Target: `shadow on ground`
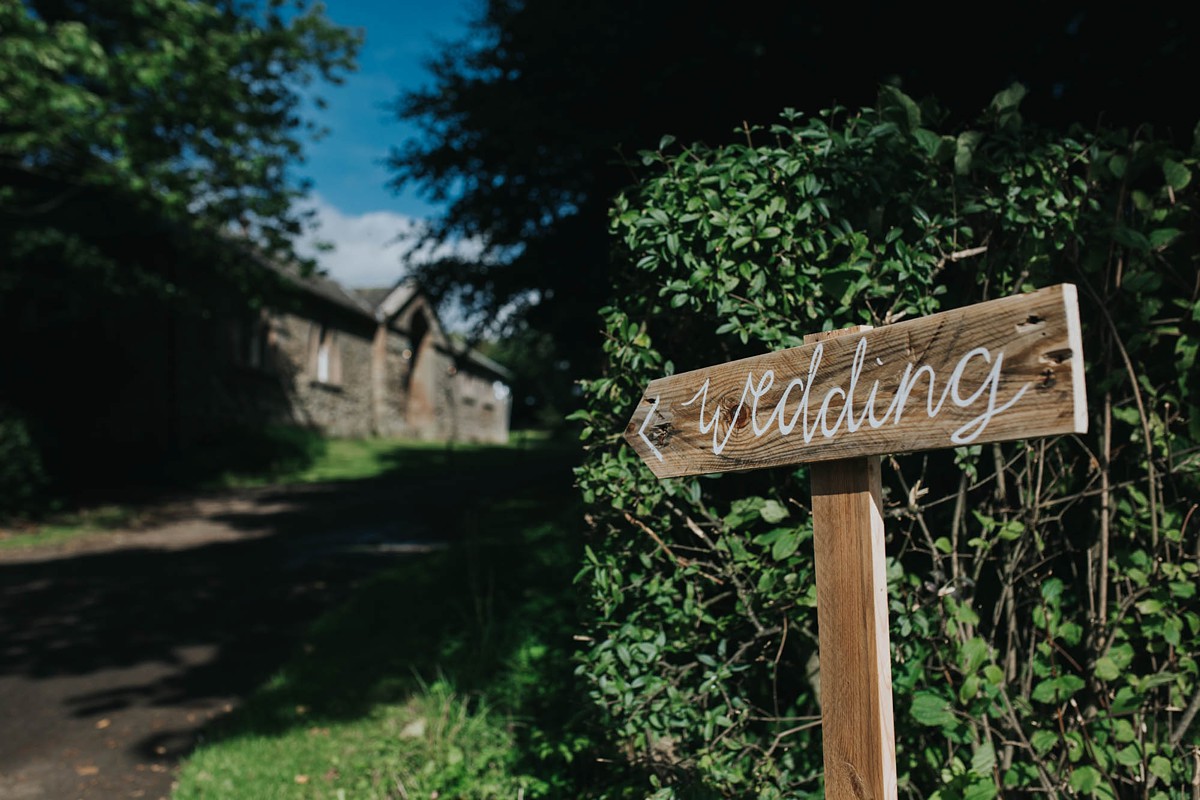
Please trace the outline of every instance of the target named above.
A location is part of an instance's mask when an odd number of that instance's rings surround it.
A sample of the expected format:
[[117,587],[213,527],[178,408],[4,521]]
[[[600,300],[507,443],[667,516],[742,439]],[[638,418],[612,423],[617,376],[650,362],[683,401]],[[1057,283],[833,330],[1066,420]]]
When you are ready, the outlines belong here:
[[384,476],[370,480],[238,493],[238,503],[223,503],[219,494],[205,499],[203,518],[171,522],[185,542],[190,524],[210,532],[179,548],[146,533],[148,545],[128,544],[119,549],[0,564],[0,741],[0,798],[157,797],[169,793],[171,769],[209,725],[267,679],[300,645],[310,623],[383,565],[451,543],[460,536],[462,519],[486,500],[529,489],[547,480],[568,483],[571,454],[551,451],[480,451],[464,453],[435,450],[399,456]]

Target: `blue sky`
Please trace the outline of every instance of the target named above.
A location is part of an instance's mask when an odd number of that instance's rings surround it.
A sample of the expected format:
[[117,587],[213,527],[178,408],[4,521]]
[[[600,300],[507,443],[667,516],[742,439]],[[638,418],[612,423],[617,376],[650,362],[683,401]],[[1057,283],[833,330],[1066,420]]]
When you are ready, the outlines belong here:
[[366,38],[359,57],[359,71],[348,76],[342,86],[316,85],[312,90],[328,102],[326,110],[309,109],[314,119],[330,131],[321,141],[308,144],[306,161],[295,172],[314,181],[312,202],[322,226],[299,242],[300,250],[315,255],[313,240],[331,241],[336,251],[317,258],[333,277],[351,286],[391,285],[403,275],[396,235],[411,234],[421,219],[435,215],[439,210],[410,189],[399,195],[385,186],[391,175],[382,163],[391,147],[416,134],[412,127],[399,122],[389,107],[403,90],[421,87],[429,81],[422,62],[438,50],[438,41],[461,39],[477,6],[477,0],[327,0],[327,15],[334,23],[363,30]]

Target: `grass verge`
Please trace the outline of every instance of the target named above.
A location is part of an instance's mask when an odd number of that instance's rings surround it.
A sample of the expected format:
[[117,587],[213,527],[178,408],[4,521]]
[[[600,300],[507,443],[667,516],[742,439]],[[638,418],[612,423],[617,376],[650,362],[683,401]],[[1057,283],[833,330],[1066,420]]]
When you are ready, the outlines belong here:
[[138,513],[133,507],[122,505],[105,505],[73,512],[54,515],[49,521],[42,523],[27,523],[10,529],[0,528],[0,550],[26,550],[38,547],[64,544],[76,539],[105,533],[112,530],[138,524]]
[[[564,446],[537,432],[516,432],[507,445],[452,444],[388,439],[329,439],[312,430],[278,425],[236,440],[197,450],[162,470],[159,489],[204,491],[282,485],[363,480],[384,477],[423,477],[452,473],[464,465],[475,471],[502,467],[513,459],[513,450],[538,453],[562,451]],[[146,524],[143,503],[109,503],[70,511],[48,512],[40,519],[0,521],[0,550],[23,550],[67,544],[71,541]]]
[[[494,489],[475,480],[454,512],[438,522],[455,528],[456,547],[415,557],[367,582],[345,605],[316,622],[300,653],[217,729],[183,766],[174,800],[209,798],[439,798],[449,799],[580,797],[582,754],[590,745],[575,723],[583,710],[570,659],[576,612],[570,580],[578,563],[577,511],[566,463],[520,485]],[[510,449],[475,451],[464,457],[473,474],[529,469],[528,455]],[[409,451],[401,460],[420,459],[420,451]]]

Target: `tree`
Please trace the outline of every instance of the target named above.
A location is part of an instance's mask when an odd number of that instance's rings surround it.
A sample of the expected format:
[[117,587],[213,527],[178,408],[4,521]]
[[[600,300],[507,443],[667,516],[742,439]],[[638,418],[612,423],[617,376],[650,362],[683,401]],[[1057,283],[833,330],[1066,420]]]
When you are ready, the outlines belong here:
[[[87,484],[127,477],[115,463],[133,464],[156,438],[145,431],[117,431],[105,421],[106,410],[153,404],[131,388],[134,375],[170,394],[181,391],[172,375],[181,320],[210,320],[262,300],[279,280],[247,254],[251,250],[286,259],[302,222],[293,203],[307,188],[290,174],[315,126],[301,116],[301,87],[317,79],[335,82],[353,66],[360,35],[329,23],[320,3],[236,0],[0,0],[0,340],[11,343],[0,371],[0,430],[22,431],[17,463],[37,464],[62,485],[67,470]],[[168,361],[149,362],[130,348],[165,342]],[[161,437],[169,445],[177,440],[170,421]]]
[[335,82],[352,66],[359,35],[333,25],[323,15],[323,6],[300,0],[287,9],[284,0],[270,0],[265,9],[245,0],[141,0],[129,3],[1,0],[0,15],[0,211],[10,224],[37,223],[78,196],[95,190],[121,196],[132,205],[149,206],[173,221],[218,230],[237,222],[269,251],[281,251],[300,228],[292,203],[305,187],[293,185],[287,172],[302,154],[300,134],[316,130],[299,116],[300,88],[318,77]]
[[629,161],[670,133],[682,141],[723,141],[732,127],[771,121],[783,107],[814,110],[836,102],[853,108],[873,104],[879,83],[899,83],[911,96],[937,95],[955,121],[965,121],[999,89],[1018,79],[1031,90],[1024,109],[1049,124],[1131,124],[1150,120],[1190,136],[1195,111],[1178,102],[1170,75],[1182,74],[1195,36],[1176,8],[1158,4],[1107,11],[1075,4],[1016,2],[982,23],[959,7],[900,4],[798,4],[769,11],[708,0],[567,4],[536,0],[487,0],[468,37],[447,47],[430,62],[431,85],[398,98],[397,114],[421,127],[424,135],[395,149],[390,161],[397,186],[412,184],[450,205],[433,233],[438,238],[479,237],[489,245],[483,260],[445,261],[423,268],[427,284],[460,294],[491,315],[512,301],[525,305],[524,322],[554,335],[562,357],[576,361],[574,375],[586,373],[600,342],[596,311],[607,299],[610,273],[605,211],[614,193],[634,180]]

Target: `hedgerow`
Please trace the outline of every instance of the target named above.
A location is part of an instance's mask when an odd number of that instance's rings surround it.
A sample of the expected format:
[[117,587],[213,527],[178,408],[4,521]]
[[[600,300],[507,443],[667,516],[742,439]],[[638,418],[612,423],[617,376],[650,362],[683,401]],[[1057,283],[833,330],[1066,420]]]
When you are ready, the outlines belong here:
[[1149,129],[1051,131],[1022,120],[1020,86],[1001,92],[970,127],[949,128],[935,106],[885,88],[876,108],[785,114],[778,125],[744,128],[741,144],[680,147],[666,137],[658,151],[643,154],[646,177],[614,204],[610,223],[619,243],[615,301],[603,310],[607,370],[585,384],[584,438],[590,454],[577,475],[593,528],[580,581],[590,604],[589,644],[578,655],[615,759],[643,777],[612,786],[607,796],[801,798],[822,796],[817,637],[807,468],[658,481],[620,438],[644,387],[651,378],[799,344],[806,333],[858,324],[879,325],[1062,282],[1079,286],[1091,421],[1089,434],[883,457],[898,771],[902,796],[943,799],[1042,796],[1187,798],[1200,763],[1200,600],[1196,595],[1200,539],[1200,388],[1194,367],[1200,340],[1200,278],[1195,181],[1198,146],[1183,149]]

